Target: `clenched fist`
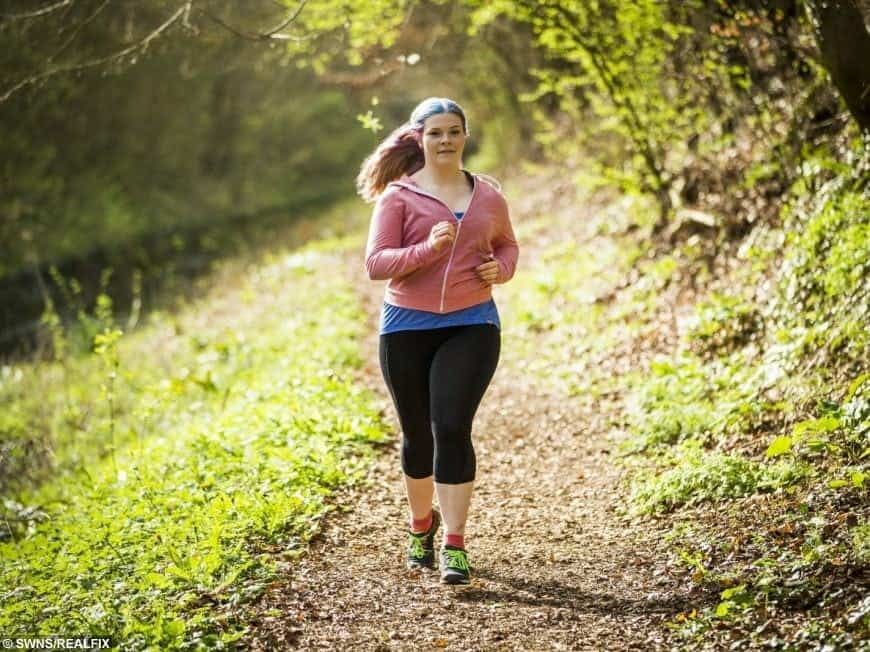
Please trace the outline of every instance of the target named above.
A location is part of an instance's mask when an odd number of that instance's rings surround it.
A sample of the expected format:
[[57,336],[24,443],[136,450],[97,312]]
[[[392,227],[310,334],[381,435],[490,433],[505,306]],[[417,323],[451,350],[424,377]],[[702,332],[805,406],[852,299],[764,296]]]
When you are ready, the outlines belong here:
[[435,224],[430,231],[428,240],[430,244],[434,249],[439,250],[446,245],[450,245],[455,238],[456,230],[455,224],[448,221],[442,221]]
[[475,270],[479,278],[487,285],[492,285],[497,279],[499,271],[499,265],[498,261],[492,259],[483,263],[475,268]]

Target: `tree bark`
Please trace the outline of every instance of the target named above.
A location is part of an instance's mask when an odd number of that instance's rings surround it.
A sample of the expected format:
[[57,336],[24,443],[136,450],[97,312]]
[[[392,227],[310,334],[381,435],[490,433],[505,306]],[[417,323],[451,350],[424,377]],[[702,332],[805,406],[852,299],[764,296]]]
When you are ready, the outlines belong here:
[[851,113],[863,131],[870,132],[870,62],[870,35],[858,0],[809,0],[808,5],[816,37],[822,56],[822,61]]

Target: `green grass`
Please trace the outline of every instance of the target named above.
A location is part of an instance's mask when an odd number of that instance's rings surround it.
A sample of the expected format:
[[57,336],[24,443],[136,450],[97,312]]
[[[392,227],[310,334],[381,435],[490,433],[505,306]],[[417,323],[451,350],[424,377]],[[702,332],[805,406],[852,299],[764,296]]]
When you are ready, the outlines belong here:
[[[68,356],[57,362],[3,367],[0,394],[8,406],[1,423],[8,449],[39,448],[40,454],[19,452],[21,460],[43,458],[38,484],[21,480],[7,488],[3,518],[5,539],[0,544],[0,630],[8,636],[76,632],[110,635],[127,647],[169,649],[224,646],[244,632],[244,623],[234,621],[234,607],[257,596],[275,574],[276,561],[296,556],[330,506],[329,495],[339,486],[359,481],[375,445],[388,435],[372,396],[354,383],[366,321],[355,290],[343,275],[332,273],[348,249],[363,246],[358,235],[272,256],[246,267],[238,261],[203,298],[178,315],[154,315],[149,325],[129,335],[107,329],[91,355]],[[33,426],[43,427],[42,437],[26,440],[26,432]]]

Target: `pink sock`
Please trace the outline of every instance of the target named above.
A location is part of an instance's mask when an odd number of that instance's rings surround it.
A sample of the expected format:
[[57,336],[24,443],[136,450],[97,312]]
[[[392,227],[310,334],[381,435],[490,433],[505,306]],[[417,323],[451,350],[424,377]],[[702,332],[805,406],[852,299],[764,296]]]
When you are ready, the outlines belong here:
[[431,511],[424,519],[415,519],[412,514],[411,521],[411,532],[418,533],[427,532],[432,525],[433,517],[433,512]]
[[456,534],[445,534],[444,539],[444,544],[464,549],[464,535]]

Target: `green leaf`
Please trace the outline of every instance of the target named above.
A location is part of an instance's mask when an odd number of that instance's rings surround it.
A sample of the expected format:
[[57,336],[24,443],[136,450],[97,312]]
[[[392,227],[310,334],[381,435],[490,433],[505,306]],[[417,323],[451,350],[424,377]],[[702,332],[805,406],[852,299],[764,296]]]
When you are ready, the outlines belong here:
[[359,114],[356,116],[358,121],[362,124],[363,128],[376,133],[384,128],[379,118],[375,116],[370,109],[366,114]]
[[183,620],[178,619],[171,621],[164,626],[165,633],[173,638],[177,638],[183,635],[185,628],[185,624]]
[[862,374],[853,380],[850,384],[845,397],[844,402],[850,401],[865,382],[870,380],[870,372]]
[[153,572],[149,572],[145,578],[147,580],[156,587],[161,588],[165,588],[171,586],[172,583],[165,575]]
[[792,437],[787,436],[777,436],[767,448],[766,455],[769,458],[778,456],[791,451],[793,443]]
[[817,419],[810,419],[799,422],[793,427],[792,436],[796,438],[808,433],[822,433],[836,431],[841,425],[840,420],[835,417],[828,416]]
[[741,585],[723,590],[720,597],[724,600],[731,600],[736,596],[740,596],[745,592],[746,586],[745,584],[741,584]]

